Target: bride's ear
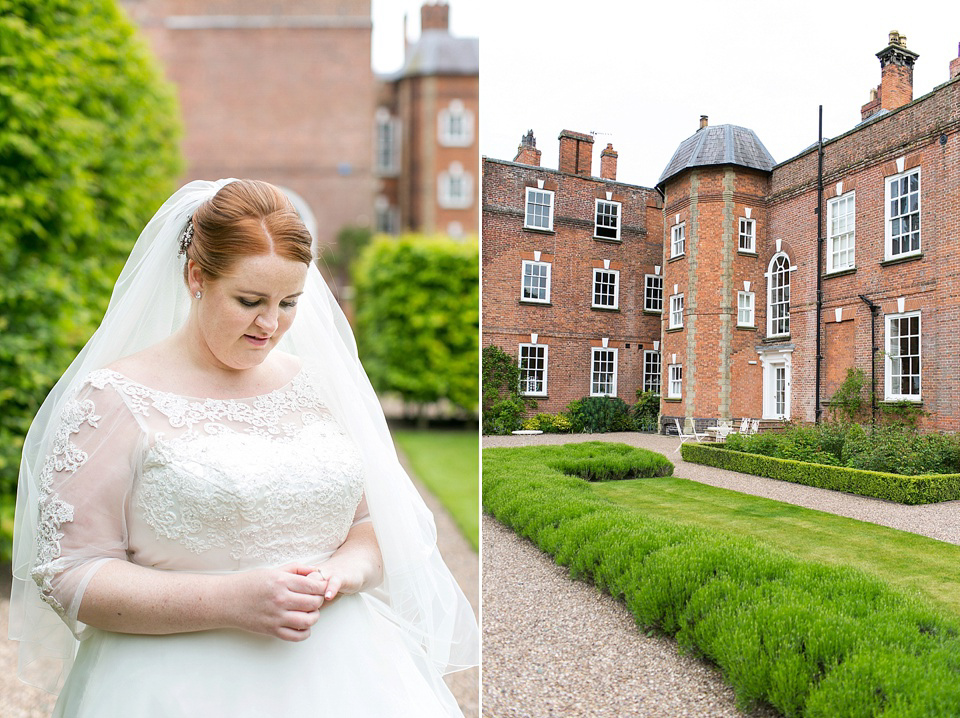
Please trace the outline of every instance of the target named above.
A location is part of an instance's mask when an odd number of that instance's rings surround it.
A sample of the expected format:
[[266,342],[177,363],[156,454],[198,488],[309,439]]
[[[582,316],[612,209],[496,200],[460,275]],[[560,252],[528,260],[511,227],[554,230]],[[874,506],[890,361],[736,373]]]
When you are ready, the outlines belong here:
[[205,277],[203,272],[199,266],[195,263],[193,259],[188,259],[186,276],[188,289],[192,295],[199,291],[202,293],[205,288]]

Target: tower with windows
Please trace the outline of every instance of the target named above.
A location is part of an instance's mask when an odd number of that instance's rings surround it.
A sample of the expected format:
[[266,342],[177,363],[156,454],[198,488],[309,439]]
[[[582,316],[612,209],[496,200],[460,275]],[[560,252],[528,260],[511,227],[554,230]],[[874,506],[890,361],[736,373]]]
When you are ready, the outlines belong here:
[[[674,418],[702,424],[758,414],[756,407],[763,403],[765,417],[789,417],[789,363],[791,259],[785,247],[771,248],[766,219],[769,178],[775,162],[752,130],[732,125],[710,126],[704,116],[696,133],[681,143],[657,184],[665,199],[663,298],[665,307],[662,348],[663,382],[667,387],[660,406],[664,423],[672,425]],[[767,378],[767,364],[773,361],[778,368]]]

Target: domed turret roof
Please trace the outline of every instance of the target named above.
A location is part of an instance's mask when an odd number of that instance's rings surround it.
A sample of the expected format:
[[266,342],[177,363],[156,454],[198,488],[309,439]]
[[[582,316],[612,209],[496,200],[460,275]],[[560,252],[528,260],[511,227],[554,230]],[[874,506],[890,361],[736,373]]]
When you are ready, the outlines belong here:
[[658,185],[687,169],[701,166],[731,164],[767,171],[773,168],[775,161],[754,132],[747,128],[729,124],[703,127],[680,144],[658,181]]

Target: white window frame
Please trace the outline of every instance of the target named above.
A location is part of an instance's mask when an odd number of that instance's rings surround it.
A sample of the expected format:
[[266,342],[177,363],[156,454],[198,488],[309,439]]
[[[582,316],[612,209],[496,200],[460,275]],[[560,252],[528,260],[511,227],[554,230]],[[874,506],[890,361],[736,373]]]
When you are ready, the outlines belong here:
[[389,200],[386,196],[380,195],[375,198],[374,204],[375,212],[375,231],[390,235],[395,235],[399,234],[400,219],[398,208],[391,206]]
[[[885,178],[885,260],[891,260],[920,254],[922,250],[921,204],[922,179],[919,166],[896,175]],[[894,235],[892,225],[895,220],[899,222],[903,214],[898,214],[894,219],[891,205],[894,201],[901,202],[901,196],[896,201],[892,197],[892,188],[902,180],[906,179],[915,174],[917,178],[916,203],[915,210],[906,212],[907,217],[916,214],[916,229],[911,228],[910,233],[917,232],[917,248],[894,253],[893,248]],[[914,194],[908,189],[907,204],[910,211],[909,198]],[[903,237],[902,233],[897,237]]]
[[668,376],[667,399],[678,399],[682,398],[682,378],[683,368],[682,364],[670,364],[668,367]]
[[[767,337],[773,337],[790,336],[791,273],[794,269],[790,264],[789,256],[785,252],[779,251],[771,258],[766,275],[767,281]],[[785,284],[774,287],[774,283],[779,275],[785,276]],[[785,305],[785,310],[782,315],[775,308]],[[782,269],[774,269],[775,265],[786,267]],[[778,290],[782,291],[778,297],[774,295]]]
[[[527,187],[525,192],[524,213],[524,227],[530,229],[545,231],[553,231],[553,227],[555,196],[554,191],[531,187]],[[531,215],[531,205],[535,207],[545,207],[546,226],[536,223],[531,223],[531,219],[535,220],[539,217],[535,213]],[[531,196],[533,194],[535,199],[544,201],[531,202]]]
[[755,292],[738,291],[737,316],[737,327],[744,327],[755,328]]
[[[611,269],[593,268],[593,276],[591,300],[591,307],[605,309],[619,309],[619,278],[620,274],[619,270]],[[613,304],[607,304],[597,303],[598,291],[597,293],[598,281],[598,275],[601,273],[613,276]]]
[[[521,275],[521,301],[525,302],[546,303],[550,303],[552,264],[548,262],[529,260],[522,260]],[[532,267],[545,268],[545,277],[544,298],[534,298],[526,296],[527,288],[527,280],[528,276],[533,277],[532,272],[529,276],[527,269]]]
[[685,254],[685,221],[674,225],[671,229],[671,258],[682,256]]
[[[617,379],[618,349],[607,347],[591,347],[591,354],[590,377],[590,396],[617,396]],[[597,355],[601,353],[611,353],[613,370],[610,382],[610,392],[601,392],[595,391],[595,387],[600,383],[597,378],[596,366]]]
[[668,325],[668,329],[683,328],[684,295],[680,293],[670,296],[670,307]]
[[465,171],[461,163],[457,162],[452,162],[447,170],[439,174],[437,184],[438,202],[441,207],[449,209],[465,209],[470,207],[474,204],[473,193],[473,179],[471,174]]
[[[518,350],[518,366],[521,372],[520,385],[520,394],[527,396],[535,396],[546,397],[548,392],[548,370],[549,346],[544,344],[520,343]],[[529,361],[529,351],[534,351],[541,356],[534,356],[534,360],[542,360],[542,369],[537,368],[531,369],[524,364],[525,359]],[[528,390],[530,380],[529,375],[539,373],[543,376],[533,380],[541,385],[540,389]],[[528,357],[524,356],[524,351],[528,351]]]
[[[827,203],[827,228],[826,261],[827,273],[837,272],[855,268],[855,217],[856,213],[855,192],[852,191],[831,199]],[[848,256],[845,262],[838,262],[836,257],[844,254]],[[836,246],[845,241],[849,244],[841,249]]]
[[374,165],[376,174],[380,176],[397,176],[400,171],[400,153],[401,149],[400,140],[400,119],[392,116],[387,108],[381,107],[376,111],[375,120],[375,129],[376,135],[374,148],[375,154],[375,160]]
[[644,350],[643,359],[643,380],[642,387],[643,391],[652,391],[658,395],[661,391],[662,358],[660,352],[655,350]]
[[[662,315],[663,307],[663,275],[645,274],[644,291],[644,311],[654,312]],[[651,300],[657,302],[655,307]]]
[[[738,251],[743,252],[756,253],[756,220],[752,218],[745,218],[741,217],[739,220],[738,235]],[[743,246],[745,238],[747,241],[747,246]]]
[[[884,320],[885,333],[884,340],[885,372],[885,400],[892,401],[921,401],[922,395],[922,326],[921,313],[916,311],[885,315]],[[916,337],[916,354],[907,354],[906,357],[916,357],[916,373],[911,372],[905,375],[909,377],[916,376],[917,389],[915,393],[905,393],[895,390],[903,387],[894,387],[894,366],[903,356],[892,344],[891,330],[893,322],[904,320],[909,321],[915,318],[917,330]],[[898,376],[903,377],[902,371]]]
[[[620,235],[622,208],[621,202],[596,198],[595,201],[595,225],[594,238],[620,241]],[[601,223],[601,218],[612,218],[613,224],[613,235],[601,234],[601,230],[607,232],[611,229],[610,223]],[[601,209],[605,206],[615,209],[615,213],[605,212],[601,213]]]
[[451,147],[468,147],[473,143],[474,135],[474,116],[472,111],[465,107],[461,99],[453,99],[447,107],[440,110],[438,114],[438,141],[442,146]]

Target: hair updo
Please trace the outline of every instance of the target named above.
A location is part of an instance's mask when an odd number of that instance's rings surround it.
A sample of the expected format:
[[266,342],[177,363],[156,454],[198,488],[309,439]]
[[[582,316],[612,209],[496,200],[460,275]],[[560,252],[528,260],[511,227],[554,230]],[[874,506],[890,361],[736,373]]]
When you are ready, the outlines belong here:
[[206,277],[214,280],[230,274],[234,263],[242,257],[269,254],[275,254],[284,258],[309,264],[312,260],[312,237],[288,197],[278,188],[266,182],[255,180],[237,180],[224,186],[210,199],[199,206],[192,216],[193,236],[186,251],[186,259],[192,259]]

